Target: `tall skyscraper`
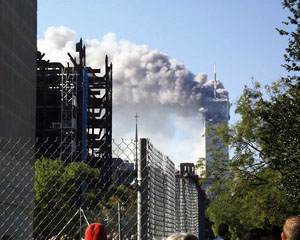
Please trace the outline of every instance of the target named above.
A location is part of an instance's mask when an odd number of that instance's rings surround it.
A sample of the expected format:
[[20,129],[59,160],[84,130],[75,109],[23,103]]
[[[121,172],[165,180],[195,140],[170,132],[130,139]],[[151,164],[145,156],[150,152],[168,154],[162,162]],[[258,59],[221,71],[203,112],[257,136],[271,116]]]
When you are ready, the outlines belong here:
[[[204,159],[203,166],[199,171],[200,176],[206,176],[206,168],[211,165],[213,161],[213,157],[211,151],[213,149],[221,149],[224,155],[224,156],[228,155],[228,148],[223,146],[222,142],[214,143],[213,139],[217,137],[213,131],[219,124],[227,124],[230,118],[229,111],[229,98],[227,94],[222,94],[218,93],[217,87],[219,83],[216,77],[216,69],[214,66],[214,83],[213,92],[210,97],[205,98],[203,103],[204,107],[200,109],[200,113],[202,118],[201,126],[203,130],[203,134],[201,137],[201,157]],[[213,179],[208,179],[207,184],[203,187],[206,191],[211,185]]]

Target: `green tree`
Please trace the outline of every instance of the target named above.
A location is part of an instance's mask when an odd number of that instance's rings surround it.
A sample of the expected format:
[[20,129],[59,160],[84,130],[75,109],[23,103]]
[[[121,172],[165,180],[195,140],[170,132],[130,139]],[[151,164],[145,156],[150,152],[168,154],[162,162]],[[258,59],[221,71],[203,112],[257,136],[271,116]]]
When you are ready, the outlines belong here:
[[[100,176],[100,169],[92,168],[86,164],[78,162],[74,162],[64,166],[64,162],[58,159],[54,160],[53,159],[41,158],[36,161],[35,166],[35,179],[34,183],[35,197],[34,224],[34,235],[52,236],[58,234],[69,221],[73,219],[68,225],[64,232],[71,234],[78,230],[79,220],[78,208],[81,195],[81,186],[84,182],[88,184],[98,180]],[[89,207],[94,208],[96,207],[96,202],[92,201],[97,197],[93,190],[88,190],[84,195],[84,199]]]
[[[35,179],[34,183],[35,197],[34,224],[34,234],[44,236],[49,238],[61,232],[60,235],[67,234],[71,236],[79,230],[80,222],[79,206],[81,206],[89,222],[101,222],[105,225],[109,233],[118,232],[118,204],[126,205],[126,210],[123,214],[123,231],[129,233],[135,233],[136,229],[136,193],[124,185],[116,186],[112,184],[108,189],[101,189],[98,184],[100,177],[100,170],[96,168],[92,168],[88,165],[81,162],[75,162],[65,165],[63,161],[59,159],[40,158],[35,162]],[[88,226],[82,217],[82,230]],[[82,187],[84,183],[86,185],[84,194],[82,194]]]
[[290,204],[288,200],[282,192],[279,173],[268,168],[258,173],[256,179],[245,181],[240,175],[241,173],[237,171],[231,174],[235,177],[227,181],[222,190],[218,189],[218,197],[209,206],[207,211],[210,221],[214,222],[213,229],[216,235],[217,231],[217,226],[221,223],[225,223],[229,224],[234,237],[241,237],[250,229],[257,227],[267,230],[271,230],[272,226],[280,226],[289,215],[297,214],[299,207],[297,208]]
[[111,234],[118,231],[118,225],[117,227],[118,219],[118,205],[123,208],[122,213],[122,229],[123,233],[132,234],[136,234],[136,225],[137,219],[136,210],[137,202],[136,197],[136,192],[124,185],[117,186],[113,184],[109,186],[108,190],[103,198],[99,204],[99,208],[101,209],[101,215],[105,217],[107,225],[107,230],[109,234]]
[[296,71],[296,72],[300,71],[299,60],[300,62],[300,25],[299,21],[300,17],[300,4],[299,0],[284,0],[282,4],[284,8],[286,8],[290,11],[291,15],[289,16],[288,17],[287,21],[286,21],[282,23],[289,27],[289,30],[281,29],[277,29],[281,35],[287,36],[289,44],[287,48],[286,49],[286,54],[284,55],[286,63],[284,66],[289,72],[292,71]]
[[267,97],[263,94],[259,83],[255,83],[252,88],[246,87],[238,101],[235,112],[241,116],[241,120],[232,126],[223,125],[210,131],[214,140],[211,142],[223,141],[226,146],[230,146],[234,154],[230,159],[222,153],[221,149],[210,149],[214,160],[207,172],[208,176],[216,179],[212,190],[217,195],[217,199],[208,208],[207,213],[211,221],[215,223],[214,228],[221,222],[229,222],[232,231],[236,234],[241,234],[253,227],[261,227],[267,229],[273,225],[280,225],[288,215],[299,214],[300,208],[300,197],[298,193],[300,188],[300,80],[298,72],[300,71],[299,63],[300,57],[300,0],[285,0],[282,5],[292,13],[284,23],[290,30],[278,30],[280,34],[288,36],[289,45],[285,55],[286,64],[282,66],[292,75],[281,79],[270,86],[266,87]]
[[[277,29],[281,35],[287,36],[289,43],[284,56],[286,62],[283,66],[291,75],[281,79],[280,83],[274,86],[273,87],[274,96],[272,96],[273,103],[269,105],[268,114],[265,118],[267,133],[270,133],[271,137],[274,138],[277,146],[271,145],[273,144],[267,141],[266,145],[271,150],[267,152],[267,156],[270,160],[270,166],[275,169],[281,172],[283,177],[284,185],[287,188],[292,199],[300,201],[297,193],[300,189],[300,167],[300,137],[300,78],[299,74],[300,68],[299,64],[300,60],[300,0],[283,0],[283,7],[288,9],[291,14],[283,24],[286,25],[288,30]],[[276,129],[277,134],[271,132]],[[277,117],[278,122],[275,121]]]
[[[223,141],[225,145],[229,145],[234,153],[230,159],[219,149],[211,148],[211,155],[214,159],[212,165],[208,170],[208,175],[216,180],[211,190],[219,197],[208,208],[207,212],[211,221],[228,222],[234,234],[241,234],[253,227],[269,228],[273,225],[281,225],[284,219],[290,215],[297,214],[300,210],[299,182],[300,176],[299,162],[300,156],[299,150],[300,138],[299,130],[300,102],[287,101],[287,91],[284,92],[280,81],[268,88],[269,98],[264,99],[258,83],[252,88],[245,87],[244,91],[237,104],[236,113],[241,114],[241,120],[231,127],[222,125],[210,132],[216,133],[215,138],[212,142]],[[299,99],[300,94],[294,96]]]

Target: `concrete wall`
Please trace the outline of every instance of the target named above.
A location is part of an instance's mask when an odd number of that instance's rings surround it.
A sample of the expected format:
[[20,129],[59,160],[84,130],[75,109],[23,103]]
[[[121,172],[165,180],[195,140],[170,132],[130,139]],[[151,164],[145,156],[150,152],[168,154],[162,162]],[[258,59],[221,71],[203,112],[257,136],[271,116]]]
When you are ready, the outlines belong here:
[[[32,142],[28,144],[22,144],[30,138],[34,140],[35,136],[36,67],[36,42],[37,20],[37,0],[0,0],[0,190],[0,239],[5,235],[9,236],[13,239],[31,239],[32,233],[32,225],[34,201],[33,183],[34,167],[33,150],[28,150],[33,146]],[[16,139],[20,137],[23,139],[18,145]],[[13,138],[8,145],[7,138]]]

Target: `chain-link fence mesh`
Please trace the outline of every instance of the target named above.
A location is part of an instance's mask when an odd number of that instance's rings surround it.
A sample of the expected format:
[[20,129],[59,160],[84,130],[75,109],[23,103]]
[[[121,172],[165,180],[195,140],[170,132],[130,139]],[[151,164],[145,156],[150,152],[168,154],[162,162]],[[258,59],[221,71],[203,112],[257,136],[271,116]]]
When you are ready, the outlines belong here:
[[198,206],[199,192],[197,186],[193,178],[187,178],[177,177],[176,180],[176,219],[176,230],[179,232],[193,232],[198,237],[199,217],[199,211]]
[[74,145],[68,153],[73,155],[68,157],[61,146],[66,144],[53,139],[40,142],[21,139],[0,139],[0,236],[14,239],[60,239],[63,235],[72,239],[76,234],[84,238],[84,231],[89,224],[95,222],[100,222],[106,227],[108,235],[115,239],[161,239],[175,232],[188,231],[198,235],[198,205],[197,184],[188,179],[176,177],[174,163],[160,152],[146,139],[140,139],[139,145],[134,141],[112,141],[112,159],[98,159],[88,150],[87,157],[83,163],[82,147],[81,143]]
[[148,170],[148,176],[142,176],[147,185],[147,192],[145,198],[150,199],[146,202],[148,209],[148,239],[152,239],[156,238],[160,239],[167,236],[175,232],[175,224],[174,226],[175,218],[175,165],[169,158],[165,156],[155,148],[150,142],[145,139],[141,140],[141,148],[146,148],[146,155],[141,157],[141,161],[146,161],[146,165]]

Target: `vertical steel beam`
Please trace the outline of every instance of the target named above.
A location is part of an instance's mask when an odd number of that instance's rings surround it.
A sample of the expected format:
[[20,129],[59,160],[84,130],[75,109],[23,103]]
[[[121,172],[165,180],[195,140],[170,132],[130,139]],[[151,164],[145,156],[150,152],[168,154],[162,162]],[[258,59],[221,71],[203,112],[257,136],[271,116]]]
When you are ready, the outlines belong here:
[[82,162],[87,163],[87,113],[88,95],[88,72],[86,67],[84,67],[83,70],[83,82],[82,89],[83,87],[82,102]]
[[138,164],[137,181],[138,181],[137,192],[138,199],[137,204],[137,240],[147,240],[148,228],[147,230],[148,222],[148,182],[147,175],[148,177],[147,168],[147,152],[148,140],[143,138],[141,139],[140,140],[140,156],[138,160]]

